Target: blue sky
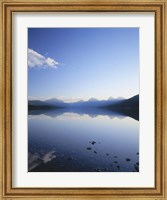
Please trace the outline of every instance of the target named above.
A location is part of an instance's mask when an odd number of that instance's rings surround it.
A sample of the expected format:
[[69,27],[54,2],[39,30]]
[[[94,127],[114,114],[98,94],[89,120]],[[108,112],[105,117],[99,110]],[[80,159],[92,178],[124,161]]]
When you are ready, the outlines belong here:
[[86,100],[93,97],[99,99],[107,99],[110,97],[123,97],[128,98],[139,93],[139,28],[28,28],[28,97],[47,98],[56,97],[68,101],[73,101],[81,99]]

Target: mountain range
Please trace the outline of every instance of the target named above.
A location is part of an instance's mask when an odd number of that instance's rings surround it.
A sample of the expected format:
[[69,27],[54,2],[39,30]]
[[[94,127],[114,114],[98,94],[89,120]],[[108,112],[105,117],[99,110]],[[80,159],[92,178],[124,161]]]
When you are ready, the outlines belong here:
[[87,101],[82,101],[82,100],[77,102],[67,103],[63,101],[56,98],[52,98],[44,101],[38,100],[29,100],[28,103],[28,107],[30,110],[33,109],[37,109],[58,108],[77,107],[83,107],[105,108],[109,109],[114,108],[121,108],[139,107],[139,95],[137,95],[133,97],[128,99],[119,98],[113,99],[115,98],[110,98],[107,100],[98,100],[94,98],[92,98]]
[[48,100],[43,101],[37,100],[29,100],[28,103],[28,107],[29,113],[36,112],[38,111],[40,113],[45,111],[43,110],[47,110],[44,112],[51,112],[48,110],[53,110],[54,112],[60,110],[60,112],[65,111],[75,112],[80,113],[86,113],[95,115],[100,113],[107,112],[115,112],[121,115],[124,115],[129,116],[137,120],[139,120],[139,94],[128,99],[119,98],[113,99],[115,98],[110,98],[107,100],[98,100],[94,98],[92,98],[87,101],[82,101],[82,100],[77,102],[67,103],[63,101],[56,98],[52,98]]

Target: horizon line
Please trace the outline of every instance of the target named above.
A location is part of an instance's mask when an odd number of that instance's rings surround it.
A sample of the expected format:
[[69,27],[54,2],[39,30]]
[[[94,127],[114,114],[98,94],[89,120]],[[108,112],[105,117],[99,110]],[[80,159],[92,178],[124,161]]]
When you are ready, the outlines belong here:
[[46,97],[48,98],[42,97],[38,97],[28,96],[28,100],[37,100],[44,101],[52,99],[56,99],[67,103],[70,103],[82,101],[89,101],[94,99],[95,100],[100,101],[105,100],[120,99],[128,99],[133,97],[137,95],[138,95],[140,94],[135,94],[135,95],[128,97],[124,97],[120,96],[116,97],[109,96],[108,98],[97,98],[93,97],[87,98],[74,98],[76,97],[72,98],[56,97],[55,96],[51,97]]

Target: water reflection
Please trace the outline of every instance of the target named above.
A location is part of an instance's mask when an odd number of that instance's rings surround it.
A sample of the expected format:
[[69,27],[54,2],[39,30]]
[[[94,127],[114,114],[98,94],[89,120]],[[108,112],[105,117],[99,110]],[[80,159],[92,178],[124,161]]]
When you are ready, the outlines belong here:
[[126,116],[123,114],[100,109],[89,109],[85,110],[77,109],[73,110],[65,109],[56,109],[58,110],[33,111],[29,112],[28,135],[29,144],[28,167],[28,171],[45,172],[139,172],[139,122],[132,117]]
[[123,118],[128,116],[136,120],[139,120],[139,115],[138,110],[136,113],[136,109],[134,112],[131,110],[125,114],[125,112],[116,110],[115,112],[107,109],[89,108],[83,108],[85,109],[77,108],[63,108],[61,109],[54,109],[48,110],[50,109],[42,110],[31,110],[29,111],[29,115],[40,115],[44,114],[44,115],[52,117],[56,117],[61,115],[65,113],[71,113],[75,114],[75,113],[79,115],[89,115],[91,117],[103,116],[107,116],[111,118],[117,117],[119,118]]

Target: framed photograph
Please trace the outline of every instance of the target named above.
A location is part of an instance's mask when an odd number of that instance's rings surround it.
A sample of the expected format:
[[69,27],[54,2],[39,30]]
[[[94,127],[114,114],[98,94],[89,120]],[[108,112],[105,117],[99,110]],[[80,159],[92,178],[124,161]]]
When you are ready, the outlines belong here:
[[31,2],[26,0],[1,0],[1,30],[0,34],[1,44],[0,52],[1,108],[1,140],[0,157],[1,199],[130,199],[154,199],[158,200],[167,199],[166,174],[166,129],[165,125],[166,113],[166,57],[166,1],[159,0],[133,1],[128,0],[124,2],[111,0],[95,1],[81,0],[77,1],[65,0],[51,0]]

